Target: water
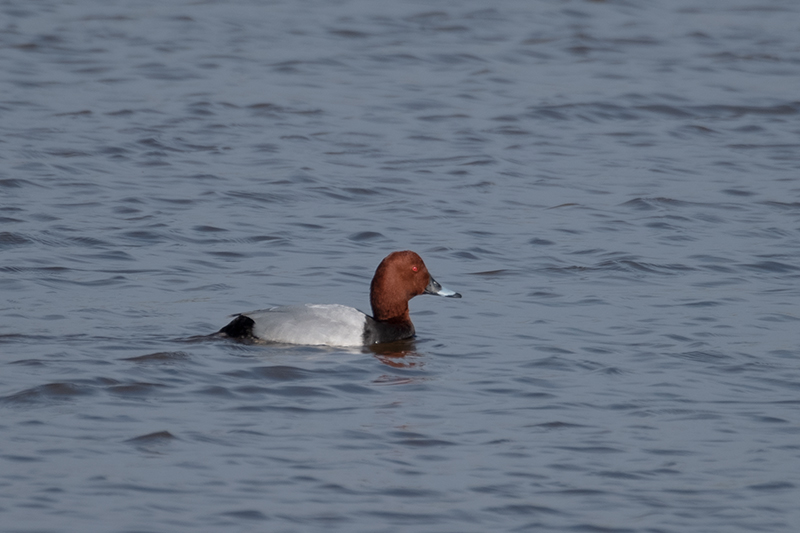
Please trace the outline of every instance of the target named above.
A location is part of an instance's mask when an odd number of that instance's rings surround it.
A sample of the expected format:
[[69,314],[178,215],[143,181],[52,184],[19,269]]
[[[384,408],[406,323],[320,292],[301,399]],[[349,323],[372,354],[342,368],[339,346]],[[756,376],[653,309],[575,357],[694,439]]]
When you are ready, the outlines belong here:
[[[800,102],[797,97],[800,6],[791,1],[691,2],[558,1],[454,2],[106,2],[5,2],[0,9],[0,531],[7,532],[272,531],[423,532],[548,531],[681,532],[796,531],[800,524],[800,378],[797,301],[800,296]],[[465,295],[461,301],[421,297],[410,302],[418,336],[413,341],[365,350],[249,345],[197,339],[223,326],[231,313],[279,304],[340,303],[368,310],[368,284],[375,267],[389,251],[419,251],[436,279]]]

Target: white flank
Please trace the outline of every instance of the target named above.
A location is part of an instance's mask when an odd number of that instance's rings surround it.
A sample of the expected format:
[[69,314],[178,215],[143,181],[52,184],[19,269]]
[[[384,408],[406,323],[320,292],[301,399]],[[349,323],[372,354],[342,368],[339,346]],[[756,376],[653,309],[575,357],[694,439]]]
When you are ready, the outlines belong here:
[[366,321],[366,315],[354,308],[336,304],[304,304],[306,305],[278,307],[250,312],[242,314],[256,321],[252,332],[257,338],[267,341],[294,344],[344,346],[357,346],[363,344],[363,334]]

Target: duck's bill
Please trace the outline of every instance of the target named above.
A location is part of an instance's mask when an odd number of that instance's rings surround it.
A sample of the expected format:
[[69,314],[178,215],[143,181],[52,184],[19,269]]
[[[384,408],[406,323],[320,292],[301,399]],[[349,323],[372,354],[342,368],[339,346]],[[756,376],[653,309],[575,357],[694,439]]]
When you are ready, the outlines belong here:
[[462,298],[461,294],[458,293],[445,287],[444,287],[431,277],[430,281],[425,290],[424,293],[446,297],[457,298]]

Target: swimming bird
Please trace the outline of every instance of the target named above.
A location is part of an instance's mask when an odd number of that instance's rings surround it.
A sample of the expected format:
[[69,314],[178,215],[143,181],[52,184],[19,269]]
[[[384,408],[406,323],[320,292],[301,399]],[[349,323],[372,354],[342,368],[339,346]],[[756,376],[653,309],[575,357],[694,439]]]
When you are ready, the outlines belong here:
[[277,307],[237,314],[232,321],[217,332],[217,336],[266,342],[311,345],[355,346],[383,343],[409,338],[415,336],[415,328],[410,319],[408,301],[421,293],[453,298],[462,298],[460,294],[442,286],[432,277],[420,256],[412,251],[395,251],[384,258],[376,270],[370,286],[370,301],[373,315],[369,316],[355,308],[336,304],[311,304]]

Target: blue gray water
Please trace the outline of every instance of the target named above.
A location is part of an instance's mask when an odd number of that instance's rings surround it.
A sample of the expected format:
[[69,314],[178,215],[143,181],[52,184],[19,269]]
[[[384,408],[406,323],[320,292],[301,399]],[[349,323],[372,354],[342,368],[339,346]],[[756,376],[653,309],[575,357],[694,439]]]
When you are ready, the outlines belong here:
[[[792,0],[661,0],[653,2],[554,0],[369,2],[357,0],[155,2],[14,0],[0,4],[0,524],[3,533],[242,531],[299,532],[794,532],[800,528],[800,33],[800,4]],[[282,304],[341,303],[368,311],[368,283],[377,264],[390,250],[417,250],[436,279],[465,296],[459,301],[420,296],[410,303],[418,337],[410,342],[367,350],[241,344],[198,338],[223,326],[231,313]]]

